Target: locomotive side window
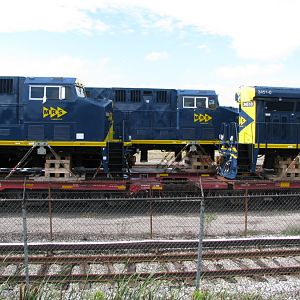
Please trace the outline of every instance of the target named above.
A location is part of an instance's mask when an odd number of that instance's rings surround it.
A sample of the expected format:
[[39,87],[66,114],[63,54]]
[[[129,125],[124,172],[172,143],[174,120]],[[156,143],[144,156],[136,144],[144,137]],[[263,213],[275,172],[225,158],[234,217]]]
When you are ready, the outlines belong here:
[[29,100],[35,100],[46,101],[47,99],[52,100],[58,100],[71,99],[71,92],[70,87],[56,86],[30,86],[29,91]]
[[67,100],[70,100],[71,98],[71,88],[69,87],[65,87],[65,97],[63,97]]
[[201,97],[202,98],[198,97],[196,99],[196,107],[199,108],[205,108],[207,107],[206,102],[207,102],[207,98]]
[[194,102],[194,98],[192,97],[183,97],[183,107],[186,108],[194,108],[195,106]]
[[44,96],[44,87],[35,87],[31,86],[30,89],[30,100],[42,100]]
[[81,98],[85,98],[86,97],[84,88],[81,86],[76,85],[76,90],[77,96]]
[[55,100],[59,99],[59,87],[46,87],[46,98],[48,99]]
[[216,101],[213,99],[209,99],[208,102],[208,108],[212,109],[216,109],[217,107]]
[[207,106],[207,102],[208,98],[206,97],[183,97],[183,108],[206,108]]

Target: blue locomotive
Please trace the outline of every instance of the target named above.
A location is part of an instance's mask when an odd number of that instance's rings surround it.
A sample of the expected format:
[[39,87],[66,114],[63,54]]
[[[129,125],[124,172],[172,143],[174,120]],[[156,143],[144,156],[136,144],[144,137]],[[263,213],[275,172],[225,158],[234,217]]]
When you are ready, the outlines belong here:
[[213,158],[219,143],[218,137],[224,122],[236,122],[237,112],[234,108],[220,106],[215,91],[209,90],[189,90],[134,88],[86,88],[75,78],[51,77],[1,77],[0,79],[0,167],[14,168],[22,162],[22,166],[43,168],[45,166],[46,154],[50,152],[60,156],[69,155],[72,160],[72,167],[84,171],[90,169],[94,170],[102,168],[105,173],[121,173],[126,168],[131,165],[137,152],[141,150],[141,161],[147,161],[148,150],[157,149],[175,152],[177,157],[183,149],[189,150],[190,145],[194,150],[199,150]]
[[112,122],[112,104],[111,100],[100,101],[86,97],[83,85],[75,78],[39,77],[2,77],[0,79],[0,167],[13,167],[24,158],[30,149],[37,148],[30,155],[27,165],[39,167],[43,165],[45,158],[45,147],[64,154],[72,155],[73,167],[88,167],[95,164],[100,165],[108,137]]
[[221,174],[228,178],[234,179],[238,174],[254,174],[256,171],[257,161],[259,156],[264,157],[263,166],[264,171],[283,177],[300,177],[299,162],[295,160],[299,154],[300,142],[300,88],[294,88],[274,87],[262,86],[242,86],[236,95],[236,100],[239,105],[239,109],[238,134],[232,125],[227,124],[227,134],[223,135],[221,141],[223,149],[224,164],[222,165]]
[[104,99],[111,99],[113,102],[113,119],[114,125],[113,140],[122,142],[126,149],[127,158],[135,154],[137,150],[141,150],[141,161],[147,161],[147,151],[155,149],[170,151],[175,151],[176,157],[186,145],[191,144],[197,147],[213,158],[214,152],[218,148],[219,142],[218,138],[223,122],[235,122],[237,119],[237,110],[231,107],[224,107],[219,105],[218,97],[214,90],[186,90],[164,89],[138,88],[92,88],[85,88],[89,96],[93,98]]

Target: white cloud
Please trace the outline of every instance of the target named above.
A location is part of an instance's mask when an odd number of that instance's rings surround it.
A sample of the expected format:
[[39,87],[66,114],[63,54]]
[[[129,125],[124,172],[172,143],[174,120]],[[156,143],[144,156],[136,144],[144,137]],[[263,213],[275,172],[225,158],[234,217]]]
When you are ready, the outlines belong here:
[[95,31],[105,31],[109,29],[109,25],[105,23],[97,16],[97,12],[124,12],[142,26],[165,29],[169,31],[179,27],[192,27],[206,34],[223,36],[231,39],[231,45],[240,57],[265,60],[269,60],[285,58],[300,47],[300,20],[299,16],[300,6],[300,0],[281,1],[277,0],[226,0],[189,0],[183,1],[163,0],[84,0],[53,0],[49,1],[31,0],[23,1],[11,0],[1,3],[0,32],[6,32],[42,30],[53,32],[61,32],[75,30],[89,33]]
[[205,44],[201,44],[197,46],[197,49],[203,50],[207,52],[211,51],[210,50],[209,46]]
[[242,85],[252,85],[281,86],[285,84],[283,81],[285,77],[285,72],[283,64],[269,64],[271,63],[263,64],[254,63],[250,64],[227,66],[222,66],[216,69],[215,72],[216,82],[217,82],[214,87],[219,95],[219,100],[221,105],[237,106],[237,105],[234,99],[234,96],[237,91],[238,87]]
[[78,77],[85,85],[104,86],[113,86],[122,78],[126,77],[121,70],[111,65],[111,60],[107,57],[100,57],[94,60],[84,59],[72,56],[56,56],[50,57],[36,56],[32,57],[13,56],[9,57],[0,57],[1,75],[10,76],[40,77],[44,76],[49,77],[53,76],[60,77]]
[[236,107],[239,105],[238,104],[235,100],[235,94],[237,91],[239,86],[237,85],[231,84],[227,84],[226,86],[222,84],[216,84],[214,87],[215,90],[218,95],[219,103],[222,106],[227,106]]
[[170,32],[175,30],[176,28],[177,30],[177,25],[175,23],[173,19],[169,18],[161,18],[155,22],[151,25],[153,26],[161,29],[166,31],[170,31]]
[[12,0],[1,4],[0,32],[5,32],[9,33],[14,32],[21,32],[41,30],[51,32],[64,32],[72,30],[78,30],[82,32],[87,33],[94,31],[104,31],[108,30],[109,26],[100,20],[91,18],[88,13],[94,11],[94,6],[90,6],[90,8],[83,6],[81,10],[77,4],[71,5],[73,1],[58,0],[44,1],[34,0],[20,1]]
[[164,60],[168,59],[169,56],[167,52],[165,51],[161,51],[163,52],[152,52],[146,55],[145,59],[149,61],[155,61]]
[[247,82],[260,79],[265,78],[279,74],[283,68],[283,64],[244,64],[246,65],[227,66],[223,66],[218,68],[215,73],[215,75],[223,79],[238,80]]
[[183,2],[175,2],[170,0],[162,1],[155,0],[147,1],[134,1],[136,6],[140,2],[140,5],[158,14],[163,18],[173,18],[178,22],[185,26],[192,26],[200,31],[204,33],[223,36],[231,38],[232,42],[232,46],[241,58],[250,58],[268,60],[284,58],[300,47],[300,19],[298,16],[300,9],[300,2],[297,0],[281,1],[267,0],[254,0],[250,1],[228,0],[227,1],[219,0],[204,1],[198,0],[187,0]]

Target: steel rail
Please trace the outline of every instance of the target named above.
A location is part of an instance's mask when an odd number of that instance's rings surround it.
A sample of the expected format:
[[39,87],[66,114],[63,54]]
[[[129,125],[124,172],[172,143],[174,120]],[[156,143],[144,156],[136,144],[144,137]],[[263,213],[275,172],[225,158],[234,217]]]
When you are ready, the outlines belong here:
[[[57,251],[96,251],[137,250],[154,250],[177,249],[197,249],[199,241],[197,240],[152,240],[147,240],[128,241],[108,242],[28,242],[28,250],[32,252]],[[299,235],[294,237],[280,237],[246,238],[216,239],[203,239],[203,248],[224,249],[230,247],[237,247],[241,248],[250,247],[258,247],[267,246],[271,247],[280,246],[300,246],[300,239]],[[23,252],[24,248],[23,243],[0,243],[0,253],[15,252]]]
[[[130,263],[153,262],[162,262],[185,261],[197,260],[197,255],[196,251],[191,253],[167,253],[145,254],[111,255],[83,255],[79,256],[73,255],[64,255],[42,256],[29,256],[29,264],[51,264],[55,263],[60,264],[97,263]],[[202,259],[207,260],[215,260],[239,258],[255,258],[278,257],[300,256],[300,249],[289,249],[279,250],[242,251],[218,252],[209,252],[203,253]],[[25,259],[21,256],[0,256],[0,261],[1,265],[5,265],[18,263],[22,263]]]
[[[178,272],[169,272],[147,273],[149,272],[138,273],[134,272],[122,273],[94,274],[64,274],[40,275],[31,275],[29,278],[30,282],[35,282],[58,283],[62,284],[66,283],[85,282],[105,282],[131,280],[159,279],[164,280],[172,280],[179,281],[192,279],[193,281],[196,277],[196,271],[180,271]],[[215,270],[211,271],[205,270],[202,273],[202,277],[207,278],[225,278],[237,276],[256,276],[269,275],[273,276],[299,274],[300,272],[300,267],[289,267],[255,268],[223,270]],[[25,278],[21,275],[2,276],[0,278],[0,283],[17,283],[24,282]]]
[[[51,198],[51,202],[76,202],[85,201],[92,202],[105,201],[109,202],[122,201],[147,201],[156,202],[167,201],[171,202],[180,201],[186,202],[190,201],[193,202],[197,201],[201,202],[201,195],[199,190],[199,196],[174,197],[167,196],[165,197],[134,197],[134,195],[130,195],[128,198],[124,197],[109,198],[105,197],[93,198]],[[292,197],[300,197],[300,193],[287,193],[283,194],[277,193],[268,194],[268,193],[257,194],[253,194],[249,193],[246,197],[245,194],[235,195],[227,195],[220,193],[219,195],[211,196],[204,196],[206,202],[208,200],[232,199],[236,199],[253,198],[253,199],[267,197],[279,198]],[[27,202],[47,202],[49,198],[30,198],[30,194],[28,194]],[[11,202],[20,202],[21,200],[20,198],[16,198],[12,199],[8,198],[0,198],[0,203]],[[167,193],[173,193],[176,191],[164,191]],[[186,191],[188,192],[195,193],[192,191]],[[102,192],[106,194],[109,192]],[[226,189],[225,192],[229,192]],[[122,192],[123,194],[128,192]],[[79,193],[78,192],[77,197]]]

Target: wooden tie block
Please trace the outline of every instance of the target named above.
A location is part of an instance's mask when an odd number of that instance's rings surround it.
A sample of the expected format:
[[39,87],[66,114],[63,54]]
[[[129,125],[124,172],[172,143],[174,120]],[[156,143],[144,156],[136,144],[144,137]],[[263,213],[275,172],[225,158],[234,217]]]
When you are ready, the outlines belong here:
[[185,170],[189,172],[210,173],[214,173],[215,171],[215,167],[210,156],[206,155],[189,154],[185,159]]
[[283,178],[300,179],[300,165],[299,156],[297,156],[293,161],[291,158],[285,159],[278,157],[275,160],[275,165],[274,167],[276,175],[280,176]]
[[52,155],[47,155],[45,165],[45,169],[44,173],[46,178],[69,178],[73,177],[71,170],[71,157],[69,156],[61,156],[58,158],[56,158]]

